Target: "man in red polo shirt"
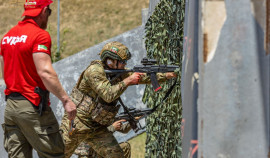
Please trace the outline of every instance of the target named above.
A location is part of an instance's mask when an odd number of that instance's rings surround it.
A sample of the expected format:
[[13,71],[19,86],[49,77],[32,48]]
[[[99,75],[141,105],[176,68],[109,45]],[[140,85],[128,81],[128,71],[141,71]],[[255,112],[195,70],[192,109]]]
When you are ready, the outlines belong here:
[[64,144],[61,136],[59,132],[59,125],[49,105],[49,92],[51,92],[61,100],[70,120],[73,120],[76,115],[76,107],[62,87],[56,74],[52,66],[51,59],[51,39],[49,34],[46,30],[48,19],[51,13],[49,6],[52,2],[51,0],[27,0],[24,6],[25,10],[22,16],[26,17],[14,27],[2,38],[1,43],[0,59],[3,75],[6,85],[5,93],[6,97],[6,105],[3,128],[4,130],[4,146],[10,157],[28,158],[32,156],[32,149],[34,148],[40,157],[53,158],[64,157]]

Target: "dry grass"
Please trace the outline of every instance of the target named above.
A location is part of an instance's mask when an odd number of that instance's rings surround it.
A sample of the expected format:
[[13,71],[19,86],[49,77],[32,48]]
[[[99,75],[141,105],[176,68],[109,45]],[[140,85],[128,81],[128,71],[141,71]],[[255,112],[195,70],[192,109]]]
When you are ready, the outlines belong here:
[[[62,41],[66,44],[64,52],[62,54],[62,59],[85,49],[103,41],[141,25],[141,10],[144,8],[148,8],[149,4],[149,0],[104,0],[100,1],[92,0],[60,0],[60,13],[61,33]],[[0,38],[2,38],[4,34],[21,20],[21,15],[23,12],[23,4],[26,0],[0,0]],[[49,28],[48,28],[52,38],[52,52],[55,53],[57,42],[57,0],[55,0],[51,7],[53,11],[49,21]]]
[[146,134],[144,131],[144,133],[128,141],[130,143],[131,147],[131,158],[144,158],[145,154],[145,144],[146,138]]

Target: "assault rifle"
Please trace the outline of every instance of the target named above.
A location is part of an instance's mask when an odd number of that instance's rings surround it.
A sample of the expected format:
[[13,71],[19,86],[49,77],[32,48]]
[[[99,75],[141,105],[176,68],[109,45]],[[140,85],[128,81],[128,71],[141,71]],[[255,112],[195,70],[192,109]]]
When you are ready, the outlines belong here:
[[138,130],[143,129],[139,123],[139,119],[140,120],[144,118],[149,115],[155,111],[155,109],[146,108],[144,109],[140,109],[142,110],[137,109],[133,108],[135,109],[128,109],[128,112],[124,112],[117,114],[118,115],[114,118],[117,120],[121,120],[123,119],[129,122],[131,127],[134,130],[135,134]]
[[157,80],[157,78],[156,73],[160,73],[173,72],[178,68],[179,68],[179,66],[173,65],[153,65],[158,63],[157,62],[155,59],[142,58],[141,63],[143,65],[135,65],[133,69],[121,69],[105,70],[105,73],[110,75],[111,74],[118,74],[112,78],[111,81],[112,81],[117,78],[121,75],[125,73],[132,72],[137,72],[146,73],[150,76],[151,84],[152,84],[155,91],[157,91],[161,88]]

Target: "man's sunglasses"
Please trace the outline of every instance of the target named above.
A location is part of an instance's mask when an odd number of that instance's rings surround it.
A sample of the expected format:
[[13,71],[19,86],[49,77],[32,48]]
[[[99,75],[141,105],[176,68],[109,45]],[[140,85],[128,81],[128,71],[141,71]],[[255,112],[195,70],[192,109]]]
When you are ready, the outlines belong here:
[[47,10],[48,8],[48,15],[50,16],[52,11],[48,6]]

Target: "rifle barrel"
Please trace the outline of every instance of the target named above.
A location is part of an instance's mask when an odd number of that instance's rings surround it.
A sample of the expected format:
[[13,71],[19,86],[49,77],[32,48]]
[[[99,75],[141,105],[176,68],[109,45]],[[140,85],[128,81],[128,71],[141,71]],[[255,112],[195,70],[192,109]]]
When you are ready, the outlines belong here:
[[120,73],[124,73],[133,72],[133,70],[131,69],[115,69],[113,70],[105,70],[105,73],[110,74]]

